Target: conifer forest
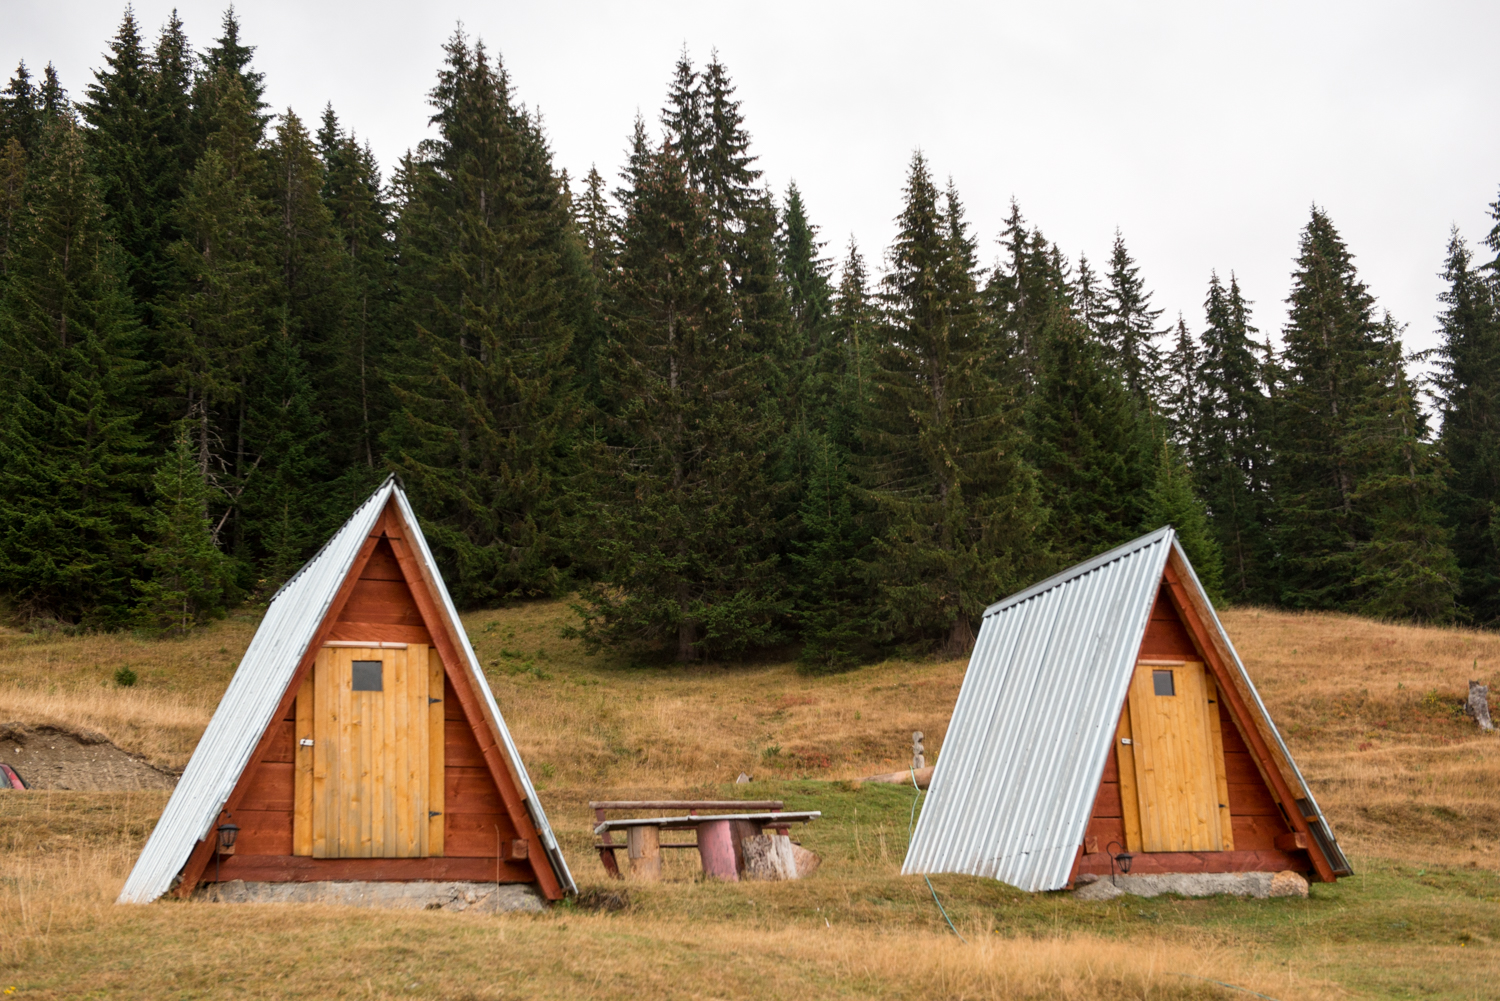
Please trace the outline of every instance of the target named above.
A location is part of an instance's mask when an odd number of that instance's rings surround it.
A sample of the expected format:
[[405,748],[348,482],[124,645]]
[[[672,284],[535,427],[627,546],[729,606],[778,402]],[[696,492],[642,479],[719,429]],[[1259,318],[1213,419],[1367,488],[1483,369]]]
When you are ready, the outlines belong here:
[[20,65],[0,99],[0,613],[33,627],[181,632],[243,604],[265,603],[388,474],[401,478],[461,607],[573,594],[582,640],[664,663],[790,653],[810,671],[837,671],[899,651],[967,652],[986,605],[1059,569],[1169,523],[1218,601],[1495,627],[1500,615],[1500,224],[1473,244],[1454,231],[1444,260],[1439,347],[1421,357],[1404,353],[1400,326],[1363,281],[1333,218],[1312,207],[1285,288],[1289,320],[1272,338],[1232,273],[1204,273],[1202,313],[1168,323],[1120,234],[1107,261],[1069,256],[1014,204],[998,242],[973,232],[959,191],[918,152],[889,200],[898,231],[890,247],[829,246],[797,187],[768,191],[730,71],[717,57],[663,67],[659,114],[619,124],[625,162],[570,175],[553,161],[545,129],[495,52],[459,31],[436,53],[429,139],[384,165],[330,106],[312,120],[265,104],[264,82],[232,11],[199,48],[175,16],[153,36],[127,11],[90,82]]

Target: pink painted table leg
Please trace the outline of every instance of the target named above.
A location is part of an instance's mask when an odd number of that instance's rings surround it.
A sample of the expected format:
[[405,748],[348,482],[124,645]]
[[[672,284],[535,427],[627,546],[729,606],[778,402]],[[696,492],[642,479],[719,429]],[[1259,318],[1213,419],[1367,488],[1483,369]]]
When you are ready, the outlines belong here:
[[732,835],[732,823],[727,820],[705,820],[697,827],[697,843],[705,875],[728,881],[739,881]]

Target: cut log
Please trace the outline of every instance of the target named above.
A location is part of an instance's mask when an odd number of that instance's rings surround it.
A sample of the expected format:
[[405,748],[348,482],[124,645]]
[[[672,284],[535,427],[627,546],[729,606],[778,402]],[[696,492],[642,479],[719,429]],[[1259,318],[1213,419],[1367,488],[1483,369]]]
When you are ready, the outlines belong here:
[[[858,780],[862,782],[871,782],[911,786],[913,775],[912,770],[902,770],[897,772],[885,773],[866,777]],[[924,790],[929,786],[935,766],[929,766],[915,771],[917,787]]]
[[1490,715],[1487,696],[1488,692],[1487,687],[1472,679],[1469,683],[1469,694],[1465,705],[1464,712],[1475,720],[1480,729],[1486,732],[1490,732],[1494,730]]
[[754,880],[777,881],[796,879],[799,875],[796,867],[795,848],[787,836],[772,834],[763,834],[744,838],[742,844],[745,863],[744,874],[747,879]]
[[704,874],[709,877],[729,881],[739,881],[735,847],[731,833],[731,821],[719,819],[707,819],[698,826],[697,845],[700,855]]
[[630,872],[633,879],[649,882],[657,882],[661,880],[662,868],[659,827],[643,825],[629,828],[627,832],[627,842]]

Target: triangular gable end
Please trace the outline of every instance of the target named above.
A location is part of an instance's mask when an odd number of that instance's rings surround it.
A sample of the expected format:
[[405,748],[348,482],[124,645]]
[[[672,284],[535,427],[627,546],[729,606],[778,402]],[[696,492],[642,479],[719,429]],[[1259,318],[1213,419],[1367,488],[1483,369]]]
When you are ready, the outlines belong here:
[[[418,526],[398,488],[389,483],[372,497],[380,509],[363,520],[369,527],[325,607],[267,724],[204,834],[185,855],[174,893],[188,896],[208,872],[219,878],[265,881],[352,880],[462,880],[535,883],[544,896],[555,901],[575,887],[488,688],[436,572]],[[441,828],[433,826],[433,842],[442,849],[422,858],[312,858],[292,841],[296,814],[304,804],[294,802],[299,731],[297,700],[321,650],[356,644],[430,651],[433,684],[442,675],[441,718],[431,718],[431,740],[442,742],[441,789],[432,793],[443,806]],[[144,903],[171,860],[151,844],[175,832],[156,830],[120,899]],[[233,853],[215,858],[214,827],[227,817],[242,829]],[[198,794],[173,816],[172,803],[157,826],[182,826],[183,814],[211,809]],[[211,723],[203,742],[226,729]],[[201,746],[193,756],[213,756],[215,748]],[[330,544],[357,527],[353,518]],[[187,795],[202,791],[179,784],[178,792]],[[194,786],[206,786],[201,766]],[[262,630],[274,618],[269,609]]]
[[[1193,662],[1183,679],[1218,705],[1219,735],[1234,761],[1277,811],[1287,805],[1280,862],[1288,849],[1306,853],[1317,878],[1330,880],[1351,870],[1170,527],[1165,527],[1074,566],[988,607],[902,871],[908,873],[952,872],[988,876],[1030,891],[1058,889],[1074,882],[1085,856],[1109,848],[1097,819],[1111,817],[1121,826],[1117,732],[1140,662],[1155,657]],[[1207,858],[1223,852],[1157,852],[1158,861],[1177,868],[1142,866],[1142,871],[1261,871],[1278,859]],[[1220,813],[1219,830],[1235,819]],[[1231,798],[1221,785],[1215,803]]]
[[[1122,782],[1119,740],[1111,744],[1085,837],[1069,885],[1081,874],[1105,875],[1111,873],[1110,848],[1136,851],[1133,873],[1313,870],[1318,878],[1328,882],[1341,873],[1331,864],[1310,823],[1297,808],[1273,759],[1269,758],[1237,685],[1212,644],[1203,645],[1194,636],[1209,634],[1193,606],[1177,596],[1188,587],[1169,558],[1136,659],[1145,665],[1202,662],[1213,680],[1217,698],[1211,698],[1215,736],[1225,766],[1220,774],[1223,817],[1229,824],[1224,852],[1142,853],[1131,841],[1139,841],[1139,833],[1126,830],[1139,824],[1131,799],[1136,793],[1128,770]],[[1115,727],[1121,735],[1127,732],[1126,707],[1122,703]]]

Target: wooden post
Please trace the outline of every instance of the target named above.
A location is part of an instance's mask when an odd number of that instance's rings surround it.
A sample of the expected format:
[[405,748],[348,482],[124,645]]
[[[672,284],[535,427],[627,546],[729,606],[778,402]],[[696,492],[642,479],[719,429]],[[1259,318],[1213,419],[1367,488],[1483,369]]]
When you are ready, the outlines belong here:
[[707,876],[728,881],[739,881],[737,859],[730,820],[705,819],[697,826],[697,844],[704,872]]
[[662,863],[660,843],[660,829],[655,825],[638,825],[627,828],[627,845],[630,872],[633,879],[652,882],[660,881],[662,876]]

